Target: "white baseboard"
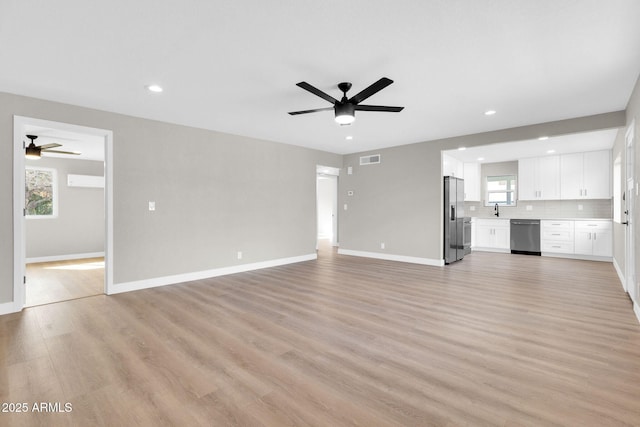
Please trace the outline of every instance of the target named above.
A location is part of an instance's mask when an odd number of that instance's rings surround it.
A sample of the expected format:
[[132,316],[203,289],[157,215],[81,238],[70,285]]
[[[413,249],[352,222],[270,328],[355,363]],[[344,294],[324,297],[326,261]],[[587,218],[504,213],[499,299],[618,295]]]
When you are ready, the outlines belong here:
[[542,256],[546,257],[550,257],[571,259],[592,261],[605,262],[612,262],[614,257],[598,256],[588,255],[572,254],[560,253],[546,252],[542,252]]
[[493,248],[477,247],[473,247],[471,252],[476,251],[485,252],[504,253],[511,253],[510,249],[498,248]]
[[50,262],[61,261],[82,259],[104,257],[106,253],[102,252],[93,252],[91,253],[71,254],[54,256],[26,258],[25,262],[28,264],[31,263]]
[[363,257],[386,260],[404,262],[424,265],[437,266],[444,266],[444,260],[423,258],[381,253],[360,251],[344,249],[338,249],[338,254],[345,255]]
[[114,284],[109,294],[115,294],[156,287],[169,285],[210,278],[249,271],[278,266],[317,259],[317,254],[312,254],[253,263],[220,268],[209,270],[141,280]]
[[20,310],[16,310],[15,303],[13,302],[8,302],[6,303],[0,303],[0,315],[3,315],[17,312]]
[[634,302],[634,313],[635,313],[637,318],[640,324],[640,305],[639,305]]
[[626,292],[626,286],[624,274],[621,270],[618,264],[616,259],[614,257],[613,261],[613,265],[615,269],[620,281],[624,291]]

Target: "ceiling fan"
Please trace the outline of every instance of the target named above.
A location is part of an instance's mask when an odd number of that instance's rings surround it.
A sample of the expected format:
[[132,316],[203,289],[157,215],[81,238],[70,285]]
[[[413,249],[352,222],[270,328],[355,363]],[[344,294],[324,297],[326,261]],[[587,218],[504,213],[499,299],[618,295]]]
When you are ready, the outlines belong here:
[[393,83],[391,79],[384,77],[350,98],[347,98],[346,94],[353,85],[348,82],[343,82],[338,84],[338,88],[343,92],[343,96],[341,100],[336,99],[306,82],[297,83],[298,86],[320,97],[333,104],[333,107],[329,107],[317,109],[289,112],[290,115],[295,115],[304,114],[322,111],[334,110],[336,122],[342,125],[347,125],[352,123],[355,119],[355,110],[366,111],[393,112],[398,112],[402,111],[404,107],[381,106],[375,105],[362,105],[361,102]]
[[74,155],[80,155],[80,152],[54,150],[54,148],[61,147],[62,145],[57,143],[53,143],[36,146],[34,140],[39,137],[36,135],[26,135],[26,137],[32,141],[26,146],[25,151],[26,158],[33,159],[40,159],[42,152],[48,153],[52,153]]

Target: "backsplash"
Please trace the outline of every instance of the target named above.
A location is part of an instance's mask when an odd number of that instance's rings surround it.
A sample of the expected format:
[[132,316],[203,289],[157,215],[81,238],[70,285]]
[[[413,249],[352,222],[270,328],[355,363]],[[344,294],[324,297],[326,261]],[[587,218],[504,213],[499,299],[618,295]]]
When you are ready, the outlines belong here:
[[[593,218],[612,219],[612,199],[597,200],[559,200],[537,201],[518,201],[517,206],[499,206],[500,218],[524,218],[547,219],[576,218]],[[494,213],[494,207],[484,206],[482,202],[465,202],[465,216],[484,218],[495,218]],[[529,205],[531,210],[526,210]]]

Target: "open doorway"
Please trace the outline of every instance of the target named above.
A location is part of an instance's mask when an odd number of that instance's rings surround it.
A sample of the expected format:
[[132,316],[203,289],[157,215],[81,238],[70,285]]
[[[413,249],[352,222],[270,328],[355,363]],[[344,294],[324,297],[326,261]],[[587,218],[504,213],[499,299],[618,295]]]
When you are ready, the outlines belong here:
[[317,166],[316,195],[317,193],[317,249],[320,251],[331,251],[338,246],[338,203],[337,199],[338,193],[338,184],[339,168],[323,166]]
[[112,216],[110,166],[112,136],[110,131],[21,117],[14,117],[14,142],[16,146],[14,157],[15,209],[20,215],[16,217],[14,235],[16,284],[14,291],[17,312],[22,308],[108,293],[111,281]]

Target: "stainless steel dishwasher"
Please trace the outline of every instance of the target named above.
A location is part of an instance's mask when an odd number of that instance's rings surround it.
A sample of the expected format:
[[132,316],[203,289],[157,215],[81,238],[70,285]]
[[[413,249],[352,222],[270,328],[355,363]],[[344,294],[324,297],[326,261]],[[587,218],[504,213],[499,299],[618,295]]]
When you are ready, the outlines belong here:
[[541,256],[540,233],[540,220],[536,219],[510,219],[510,245],[511,253],[518,254],[536,255]]

